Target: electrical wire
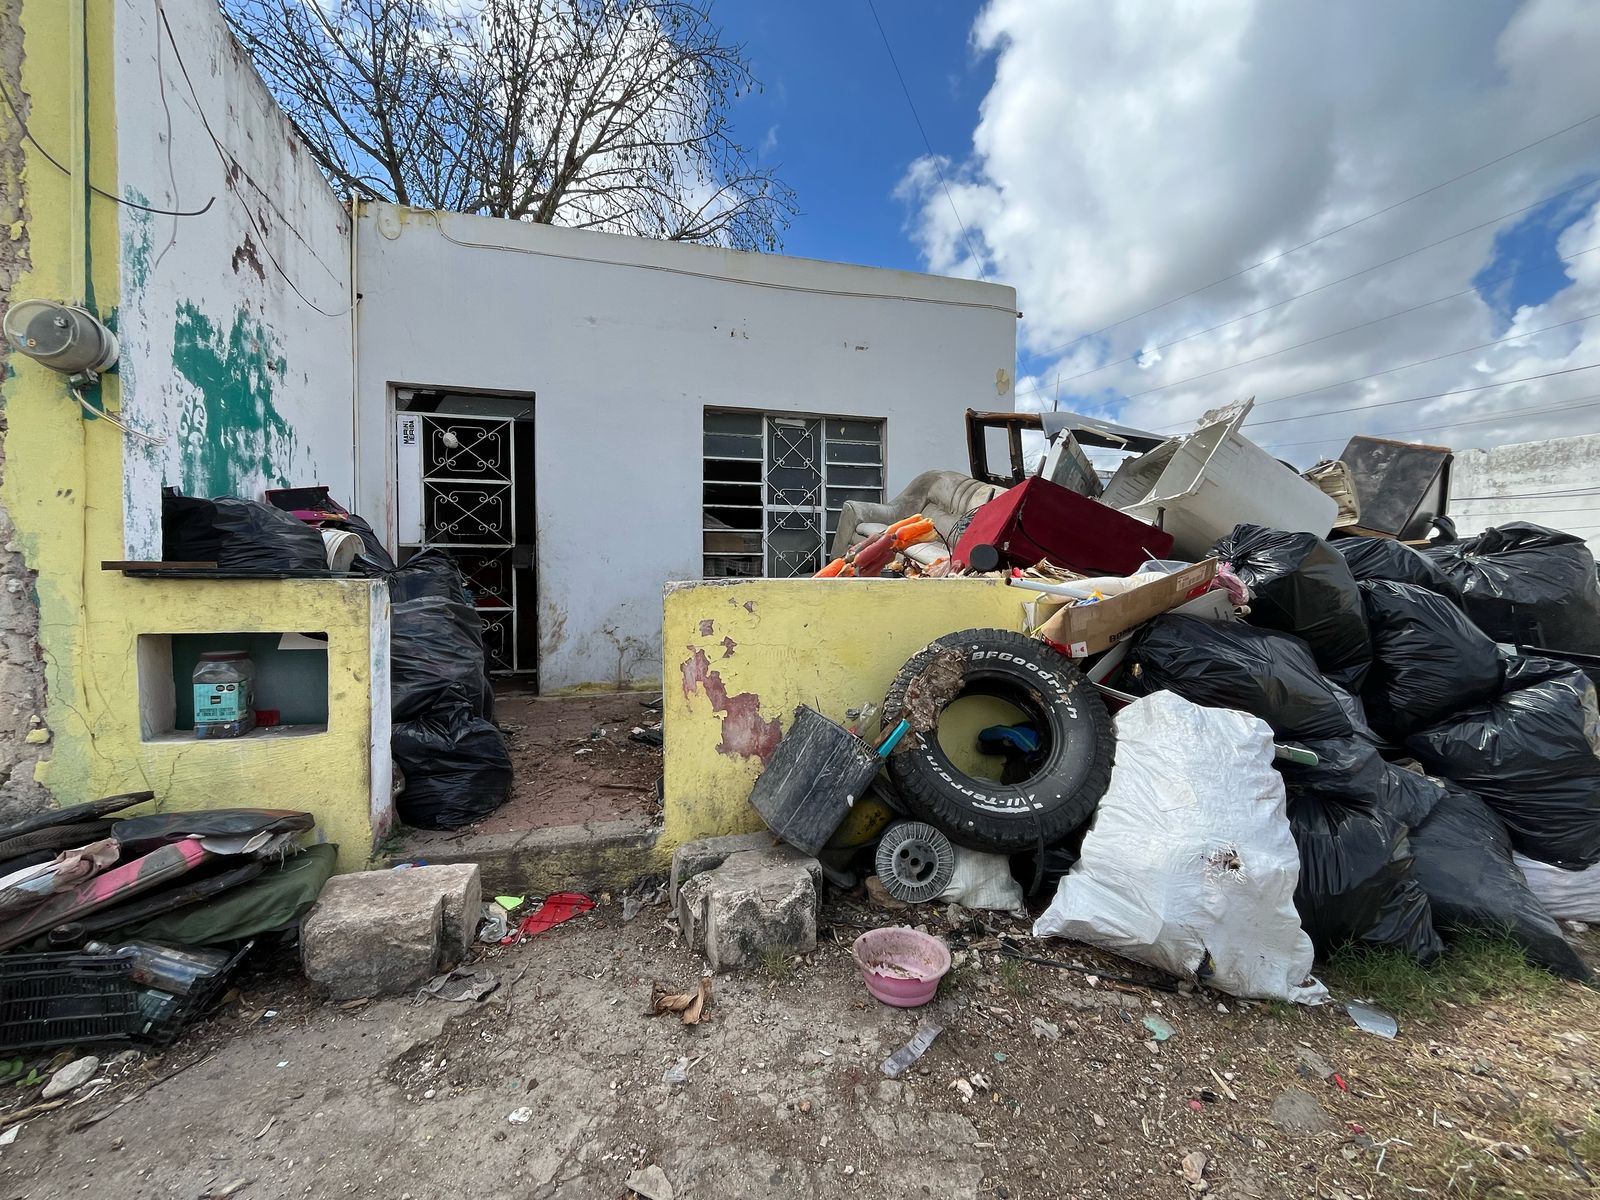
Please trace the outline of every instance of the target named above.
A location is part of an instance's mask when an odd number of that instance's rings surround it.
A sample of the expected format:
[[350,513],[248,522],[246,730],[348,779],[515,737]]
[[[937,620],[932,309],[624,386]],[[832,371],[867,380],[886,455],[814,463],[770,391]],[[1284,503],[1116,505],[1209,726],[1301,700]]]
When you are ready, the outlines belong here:
[[[825,288],[732,276],[658,264],[635,262],[624,263],[587,256],[502,243],[481,242],[455,237],[445,227],[444,214],[430,210],[426,215],[432,218],[442,237],[455,245],[498,252],[512,252],[567,261],[616,266],[632,270],[649,270],[692,278],[784,291],[859,299],[888,300],[958,307],[1000,312],[1016,317],[1016,310],[1009,305],[931,297]],[[453,214],[483,220],[469,214]],[[509,222],[515,225],[526,225],[531,223]]]
[[1046,357],[1168,306],[1240,277],[1250,272],[1405,205],[1580,127],[1600,119],[1600,112],[1579,120],[1420,191],[1371,212],[1240,270],[1066,342],[1029,357]]
[[[233,185],[233,171],[237,165],[224,145],[214,132],[201,102],[162,4],[157,0],[156,11],[202,125],[218,156],[230,191],[237,195]],[[338,311],[326,310],[308,298],[278,260],[248,203],[241,197],[239,206],[260,242],[260,248],[279,275],[300,300],[315,312],[331,318],[348,315],[354,308],[353,303]]]
[[1383,401],[1369,404],[1355,404],[1343,408],[1319,410],[1313,413],[1291,415],[1258,422],[1248,422],[1240,428],[1253,428],[1290,421],[1303,421],[1346,412],[1364,411],[1465,394],[1576,373],[1600,367],[1600,362],[1577,367],[1566,368],[1498,382],[1394,400]]
[[1481,501],[1511,499],[1521,499],[1556,498],[1579,495],[1600,495],[1600,487],[1577,487],[1535,492],[1509,493],[1497,495],[1463,496],[1451,496],[1451,501]]
[[[1400,429],[1371,431],[1370,437],[1391,437],[1404,434],[1425,433],[1471,425],[1504,421],[1508,418],[1521,418],[1600,406],[1600,392],[1568,398],[1581,403],[1567,403],[1530,409],[1502,409],[1488,415],[1457,420],[1441,420],[1429,425]],[[1326,443],[1331,435],[1321,437],[1291,441],[1275,441],[1264,444],[1273,448],[1282,449]]]
[[163,436],[154,436],[133,428],[108,411],[92,405],[76,386],[70,385],[68,390],[87,415],[104,421],[128,435],[154,446],[164,445],[167,439]]
[[930,160],[934,166],[944,195],[961,230],[967,250],[984,282],[989,282],[981,257],[977,254],[969,231],[956,206],[947,182],[939,156],[935,153],[875,6],[874,0],[865,0],[877,28]]
[[[1592,313],[1537,329],[1511,334],[1499,339],[1428,357],[1364,375],[1276,397],[1256,405],[1257,409],[1270,405],[1377,378],[1417,366],[1430,364],[1435,362],[1583,323],[1600,316],[1600,309]],[[1279,418],[1254,424],[1269,424],[1281,420],[1310,418],[1324,414],[1320,411],[1289,418]]]
[[[48,151],[34,136],[4,82],[0,80],[0,95],[23,136],[38,152],[46,160],[69,178],[73,176],[72,170]],[[91,181],[87,185],[93,193],[122,206],[153,214],[177,217],[189,217],[202,215],[212,207],[216,198],[213,194],[201,208],[189,210],[176,210],[159,208],[124,199],[99,187]]]
[[[1540,263],[1518,269],[1494,278],[1480,281],[1464,289],[1401,309],[1351,326],[1182,379],[1123,396],[1121,400],[1125,402],[1207,378],[1371,326],[1454,299],[1476,294],[1484,289],[1534,271],[1547,269],[1548,264]],[[1600,243],[1563,258],[1558,258],[1556,262],[1566,265],[1585,255],[1600,250]]]
[[[1594,180],[1586,180],[1514,210],[1500,214],[1478,224],[1320,285],[1208,327],[1194,331],[1154,347],[1142,348],[1135,353],[1066,377],[1056,376],[1055,385],[1076,380],[1138,359],[1148,352],[1164,350],[1192,339],[1209,334],[1323,291],[1429,250],[1594,185]],[[1044,389],[1042,384],[1016,392],[1019,397]]]

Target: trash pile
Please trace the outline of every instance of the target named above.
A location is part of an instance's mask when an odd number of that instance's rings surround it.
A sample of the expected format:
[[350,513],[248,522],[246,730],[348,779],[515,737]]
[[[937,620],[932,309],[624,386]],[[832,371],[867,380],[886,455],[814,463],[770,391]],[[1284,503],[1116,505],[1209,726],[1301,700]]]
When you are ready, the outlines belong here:
[[[803,705],[750,797],[774,834],[819,862],[827,881],[893,908],[936,901],[1023,914],[1029,896],[1054,896],[1034,922],[1034,935],[1072,937],[1227,993],[1316,1004],[1328,996],[1312,965],[1351,943],[1400,951],[1426,965],[1457,930],[1510,936],[1531,963],[1573,980],[1592,978],[1558,923],[1600,913],[1600,576],[1581,537],[1519,522],[1458,542],[1427,497],[1376,492],[1370,475],[1347,463],[1324,463],[1301,477],[1239,434],[1248,402],[1167,441],[1069,416],[1043,469],[940,528],[919,515],[885,527],[840,517],[842,553],[821,576],[996,576],[1018,589],[1028,633],[980,628],[946,635],[918,651],[899,671],[882,702],[852,709],[848,728]],[[879,999],[925,992],[938,964],[874,968],[857,958]],[[1072,437],[1144,440],[1102,487]],[[1388,520],[1441,535],[1416,546],[1372,530]],[[1434,454],[1421,483],[1437,492],[1440,459]]]
[[480,819],[501,806],[510,795],[511,763],[503,733],[494,721],[494,697],[474,594],[454,557],[438,547],[417,551],[398,568],[368,523],[333,501],[324,486],[267,491],[268,504],[229,496],[209,500],[186,497],[169,488],[163,494],[163,555],[170,562],[205,565],[247,574],[360,574],[387,580],[391,599],[391,749],[399,787],[396,812],[405,824],[424,829],[454,829]]
[[281,934],[291,937],[334,871],[337,846],[303,843],[316,824],[309,812],[242,808],[118,815],[155,798],[148,790],[55,810],[0,828],[0,1048],[6,1051],[101,1043],[167,1045],[215,1000],[252,944]]

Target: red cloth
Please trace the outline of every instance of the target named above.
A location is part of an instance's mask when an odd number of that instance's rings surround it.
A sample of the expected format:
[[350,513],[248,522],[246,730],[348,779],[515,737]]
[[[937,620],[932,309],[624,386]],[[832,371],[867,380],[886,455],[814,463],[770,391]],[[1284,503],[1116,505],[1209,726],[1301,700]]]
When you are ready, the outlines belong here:
[[575,892],[561,892],[547,896],[538,910],[522,918],[517,925],[516,932],[504,941],[510,942],[518,938],[536,935],[594,908],[597,903],[589,895]]

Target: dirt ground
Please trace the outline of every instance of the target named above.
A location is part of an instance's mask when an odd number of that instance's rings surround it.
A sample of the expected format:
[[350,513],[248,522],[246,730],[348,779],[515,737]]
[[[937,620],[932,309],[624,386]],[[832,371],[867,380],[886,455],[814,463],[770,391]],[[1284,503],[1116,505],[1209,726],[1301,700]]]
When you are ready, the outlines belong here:
[[[644,1014],[653,980],[690,986],[702,971],[660,906],[623,923],[620,904],[606,897],[595,911],[517,947],[484,949],[475,963],[498,976],[499,989],[479,1003],[320,1003],[284,962],[242,979],[241,995],[164,1055],[106,1069],[64,1107],[28,1121],[0,1155],[0,1197],[180,1197],[623,1198],[631,1171],[658,1165],[679,1200],[746,1200],[761,1197],[1233,1197],[1563,1196],[1593,1194],[1585,1176],[1600,1169],[1600,996],[1570,983],[1460,1006],[1446,1002],[1391,1042],[1360,1031],[1334,1006],[1312,1011],[1116,984],[1109,975],[1142,969],[1062,942],[1039,948],[1106,973],[1096,977],[1001,959],[992,928],[965,922],[945,931],[961,962],[933,1006],[909,1013],[868,998],[847,954],[857,927],[892,920],[846,901],[830,904],[816,954],[715,980],[709,1021],[696,1027]],[[895,1082],[879,1065],[928,1018],[944,1030],[917,1067]],[[37,1089],[15,1089],[0,1111],[31,1102]],[[1145,1018],[1167,1021],[1172,1036],[1157,1043]],[[681,1062],[688,1082],[664,1083],[664,1072]]]
[[659,712],[644,707],[653,697],[636,692],[576,697],[541,697],[504,683],[497,688],[495,718],[505,732],[513,767],[512,793],[504,806],[471,828],[472,833],[499,833],[631,818],[653,819],[658,813],[657,783],[662,771],[662,749],[632,740],[632,730],[660,724]]

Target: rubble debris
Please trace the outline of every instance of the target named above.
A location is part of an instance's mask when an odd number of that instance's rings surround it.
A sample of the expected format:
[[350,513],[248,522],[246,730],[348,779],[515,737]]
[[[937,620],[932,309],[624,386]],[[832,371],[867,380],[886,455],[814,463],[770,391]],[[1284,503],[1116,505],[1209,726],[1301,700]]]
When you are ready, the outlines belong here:
[[642,1200],[674,1200],[674,1190],[661,1167],[655,1164],[651,1164],[641,1169],[631,1172],[624,1185]]
[[75,1059],[54,1072],[44,1086],[40,1094],[42,1100],[49,1101],[69,1094],[91,1080],[99,1069],[101,1060],[91,1055]]
[[1312,1094],[1299,1087],[1288,1087],[1273,1099],[1270,1109],[1270,1117],[1274,1125],[1290,1133],[1305,1135],[1311,1135],[1335,1131],[1339,1128],[1338,1123]]
[[466,880],[455,873],[442,880],[424,867],[410,870],[350,874],[332,878],[303,924],[301,939],[302,966],[308,978],[334,1000],[407,993],[433,979],[446,955],[457,956],[458,941],[444,941],[445,885],[452,886],[457,912],[476,911],[478,906],[466,907]]
[[1192,1151],[1185,1154],[1180,1161],[1180,1171],[1184,1179],[1192,1188],[1201,1189],[1206,1182],[1205,1173],[1210,1161],[1207,1155],[1199,1151]]
[[785,845],[776,849],[746,850],[729,855],[721,864],[697,874],[677,887],[676,909],[680,932],[691,949],[701,952],[716,972],[756,965],[767,952],[808,953],[815,949],[817,895],[822,881],[820,864]]

